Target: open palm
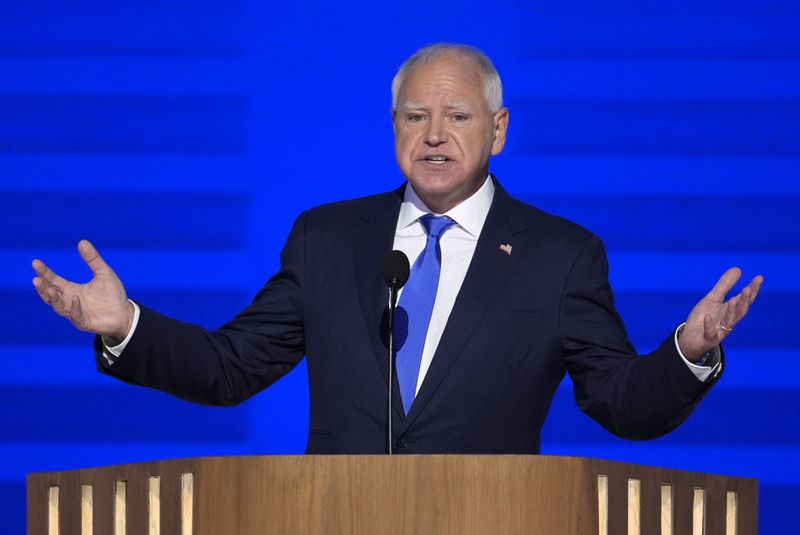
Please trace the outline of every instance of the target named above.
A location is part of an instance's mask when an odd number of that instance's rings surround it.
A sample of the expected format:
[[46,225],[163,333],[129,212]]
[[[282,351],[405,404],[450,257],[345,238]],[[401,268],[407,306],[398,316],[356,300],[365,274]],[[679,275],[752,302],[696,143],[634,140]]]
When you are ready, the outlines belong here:
[[94,276],[88,283],[80,284],[69,281],[59,276],[40,260],[36,259],[32,264],[37,276],[33,280],[33,284],[42,300],[51,306],[56,313],[67,318],[80,330],[121,339],[125,337],[130,328],[133,316],[133,307],[128,301],[124,286],[112,269],[108,266],[90,242],[83,240],[77,245],[80,255],[90,268]]
[[741,270],[737,268],[731,268],[723,274],[712,290],[694,307],[688,318],[684,329],[679,339],[681,350],[688,360],[696,361],[705,353],[720,344],[722,340],[730,334],[733,329],[746,314],[757,295],[763,282],[763,276],[757,276],[738,294],[726,301],[725,298],[741,276]]

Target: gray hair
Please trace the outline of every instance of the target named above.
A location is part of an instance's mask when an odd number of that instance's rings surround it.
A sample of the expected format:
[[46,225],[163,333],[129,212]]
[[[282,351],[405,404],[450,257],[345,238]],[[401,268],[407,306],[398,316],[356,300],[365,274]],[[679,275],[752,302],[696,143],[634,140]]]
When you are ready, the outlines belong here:
[[396,111],[398,94],[409,73],[417,66],[426,63],[439,56],[452,55],[468,59],[478,64],[482,71],[484,86],[484,94],[489,110],[494,113],[500,110],[503,104],[502,93],[502,83],[500,77],[491,60],[483,52],[476,48],[468,45],[455,43],[434,43],[418,50],[401,65],[391,83],[392,103],[392,112]]

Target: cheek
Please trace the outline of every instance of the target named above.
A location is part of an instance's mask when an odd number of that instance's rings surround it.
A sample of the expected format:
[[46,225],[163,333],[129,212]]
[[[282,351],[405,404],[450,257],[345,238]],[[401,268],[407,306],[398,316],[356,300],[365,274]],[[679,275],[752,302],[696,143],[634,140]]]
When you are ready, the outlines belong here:
[[411,154],[408,144],[404,143],[402,140],[398,140],[395,144],[396,161],[401,170],[406,173],[410,172],[413,160]]
[[486,143],[482,136],[473,135],[471,136],[464,136],[461,141],[461,146],[466,160],[474,162],[481,159],[483,151],[485,151]]
[[407,134],[402,134],[396,135],[395,142],[395,148],[398,159],[402,161],[408,161],[412,159],[415,146],[413,136]]

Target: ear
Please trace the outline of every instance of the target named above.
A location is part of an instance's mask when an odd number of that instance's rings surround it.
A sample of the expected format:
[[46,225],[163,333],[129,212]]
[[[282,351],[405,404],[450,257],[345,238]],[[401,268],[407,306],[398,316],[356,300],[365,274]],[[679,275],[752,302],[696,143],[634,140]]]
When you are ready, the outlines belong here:
[[494,130],[493,135],[492,151],[491,153],[493,157],[501,153],[505,144],[508,125],[509,115],[508,109],[504,107],[495,113],[493,117]]

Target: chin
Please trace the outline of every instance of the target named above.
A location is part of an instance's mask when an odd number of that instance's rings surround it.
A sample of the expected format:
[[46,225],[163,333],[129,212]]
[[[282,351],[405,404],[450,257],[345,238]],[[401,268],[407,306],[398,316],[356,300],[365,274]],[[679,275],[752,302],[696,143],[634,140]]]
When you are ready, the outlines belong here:
[[466,189],[463,183],[448,181],[416,180],[409,180],[419,197],[433,210],[438,213],[450,210],[452,199],[461,197]]
[[467,181],[458,170],[452,169],[433,170],[424,169],[416,170],[411,174],[410,182],[426,190],[443,192],[457,189]]
[[414,186],[417,192],[421,191],[432,195],[441,196],[445,196],[452,193],[464,186],[460,181],[449,177],[436,176],[432,177],[417,177],[409,180]]

